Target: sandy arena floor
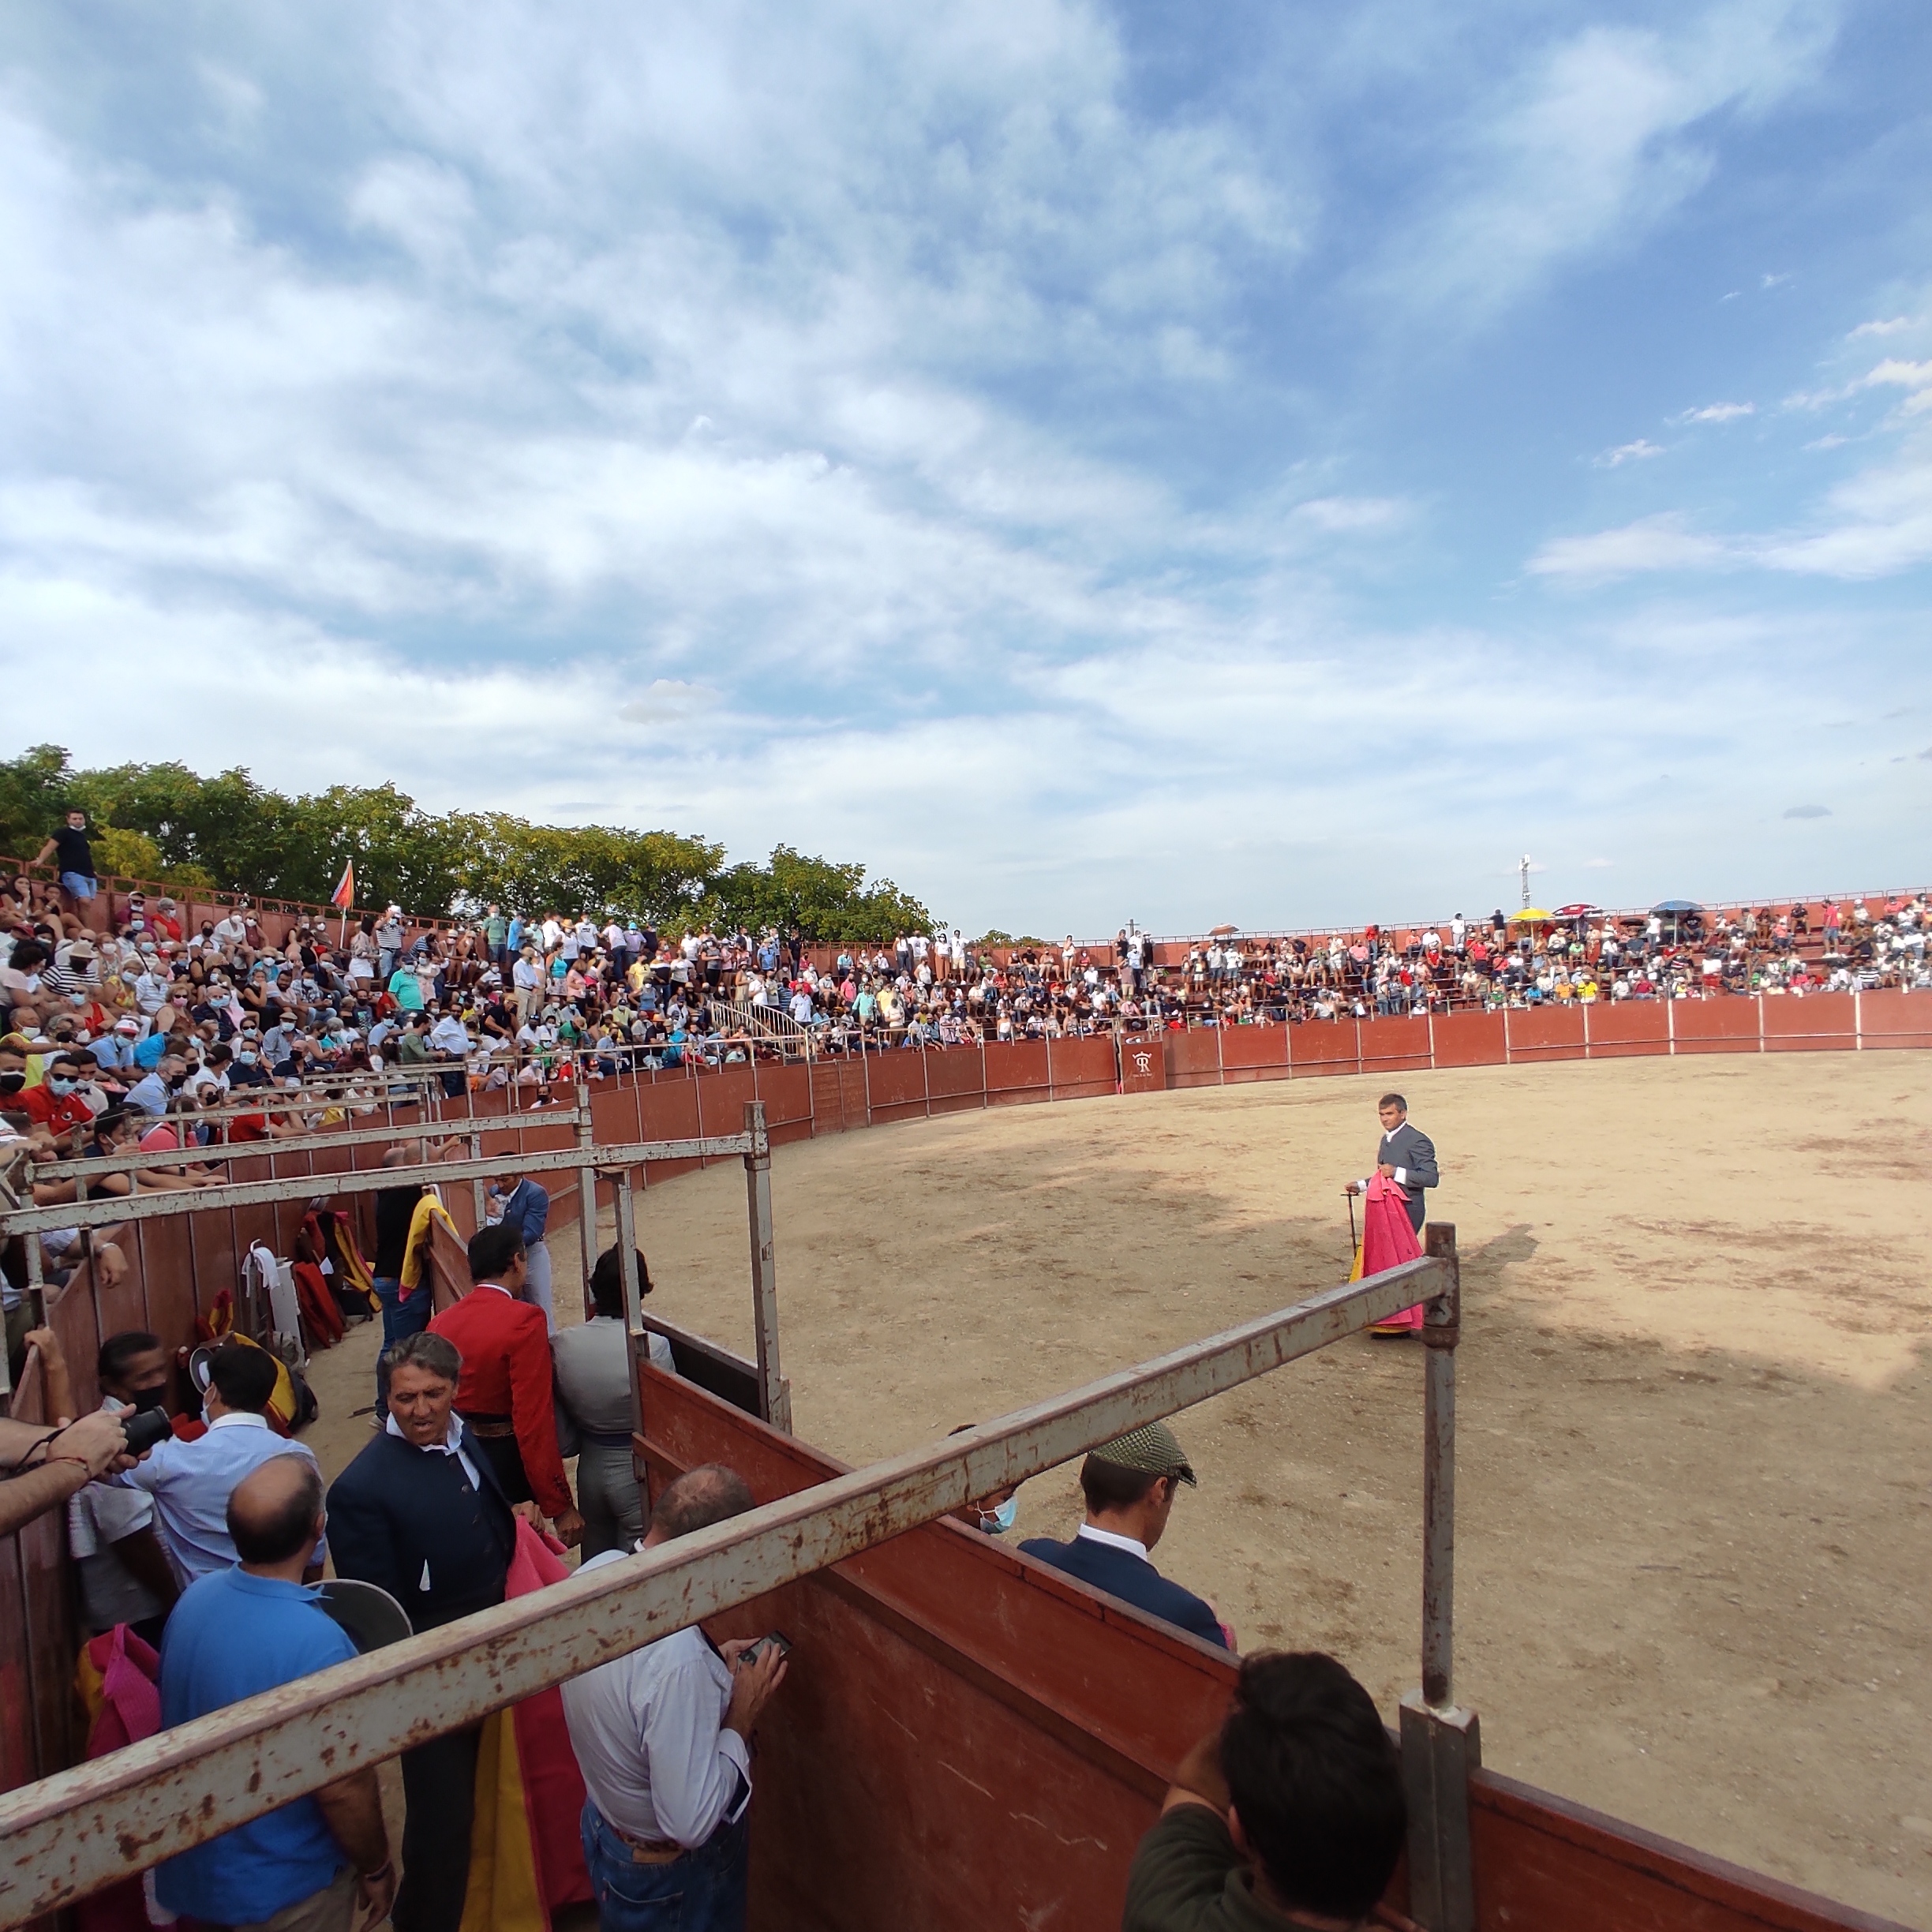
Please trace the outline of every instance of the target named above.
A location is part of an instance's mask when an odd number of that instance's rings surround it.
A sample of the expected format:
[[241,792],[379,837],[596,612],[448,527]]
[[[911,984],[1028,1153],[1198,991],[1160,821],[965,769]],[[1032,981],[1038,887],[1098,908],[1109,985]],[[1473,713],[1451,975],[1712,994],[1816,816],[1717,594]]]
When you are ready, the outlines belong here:
[[[1715,1853],[1911,1924],[1932,1926],[1932,1411],[1927,1406],[1932,1084],[1915,1054],[1610,1063],[1406,1076],[1413,1118],[1436,1140],[1446,1176],[1431,1211],[1458,1226],[1466,1304],[1459,1372],[1458,1690],[1482,1713],[1487,1763]],[[800,1433],[854,1462],[908,1446],[1285,1304],[1346,1275],[1349,1224],[1339,1186],[1371,1159],[1377,1084],[1351,1078],[1001,1110],[840,1136],[781,1149],[773,1170],[784,1363]],[[1175,1419],[1202,1482],[1183,1497],[1157,1559],[1163,1571],[1214,1599],[1245,1645],[1325,1648],[1344,1659],[1389,1709],[1417,1676],[1421,1360],[1415,1344],[1355,1340]],[[652,1189],[642,1222],[660,1312],[749,1351],[743,1171],[733,1163]],[[331,1470],[360,1445],[373,1339],[365,1331],[316,1367],[326,1418],[309,1437]],[[1018,1533],[1070,1535],[1079,1512],[1071,1468],[1023,1489]]]

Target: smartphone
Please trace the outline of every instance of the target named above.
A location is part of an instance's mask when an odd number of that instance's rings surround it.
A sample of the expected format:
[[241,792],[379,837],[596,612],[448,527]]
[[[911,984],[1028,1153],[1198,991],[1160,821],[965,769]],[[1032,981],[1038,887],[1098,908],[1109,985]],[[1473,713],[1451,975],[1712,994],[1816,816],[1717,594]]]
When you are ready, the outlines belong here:
[[769,1649],[776,1649],[781,1658],[788,1656],[792,1648],[792,1642],[781,1633],[773,1632],[756,1640],[739,1656],[739,1663],[740,1666],[757,1663]]

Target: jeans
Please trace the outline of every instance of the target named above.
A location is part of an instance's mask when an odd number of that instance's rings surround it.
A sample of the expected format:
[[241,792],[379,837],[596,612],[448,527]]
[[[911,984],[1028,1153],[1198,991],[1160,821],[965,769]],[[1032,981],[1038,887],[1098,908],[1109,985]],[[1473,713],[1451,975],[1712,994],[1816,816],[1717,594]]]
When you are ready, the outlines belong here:
[[748,1864],[748,1814],[735,1824],[721,1823],[704,1845],[665,1865],[634,1863],[629,1848],[603,1818],[593,1803],[586,1800],[580,1822],[586,1865],[598,1908],[601,1932],[743,1932],[746,1920]]
[[80,903],[91,901],[96,895],[96,882],[94,877],[71,872],[64,872],[60,874],[60,885],[71,899]]
[[[406,1301],[402,1299],[399,1279],[377,1277],[371,1282],[381,1308],[383,1324],[383,1355],[392,1343],[426,1328],[432,1313],[432,1294],[427,1280],[419,1282]],[[379,1425],[386,1420],[388,1372],[380,1354],[376,1374],[376,1417]]]

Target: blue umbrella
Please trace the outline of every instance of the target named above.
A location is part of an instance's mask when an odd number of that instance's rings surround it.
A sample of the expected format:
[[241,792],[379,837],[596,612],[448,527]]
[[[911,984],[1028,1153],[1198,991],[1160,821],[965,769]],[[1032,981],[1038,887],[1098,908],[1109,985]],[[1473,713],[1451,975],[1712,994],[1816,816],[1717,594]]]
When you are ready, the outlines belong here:
[[1705,909],[1697,902],[1679,900],[1662,902],[1653,907],[1652,911],[1657,913],[1682,914],[1702,912]]

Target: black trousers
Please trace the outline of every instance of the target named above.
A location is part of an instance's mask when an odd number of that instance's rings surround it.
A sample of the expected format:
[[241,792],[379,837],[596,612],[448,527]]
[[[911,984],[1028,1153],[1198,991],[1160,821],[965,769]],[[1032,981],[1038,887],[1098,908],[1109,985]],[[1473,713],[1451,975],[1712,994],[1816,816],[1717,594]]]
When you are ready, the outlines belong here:
[[394,1932],[459,1932],[462,1917],[470,1855],[480,1726],[439,1737],[402,1754],[401,1768],[407,1808],[402,1847],[402,1878],[391,1917]]

